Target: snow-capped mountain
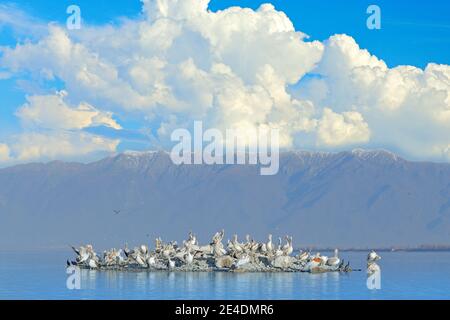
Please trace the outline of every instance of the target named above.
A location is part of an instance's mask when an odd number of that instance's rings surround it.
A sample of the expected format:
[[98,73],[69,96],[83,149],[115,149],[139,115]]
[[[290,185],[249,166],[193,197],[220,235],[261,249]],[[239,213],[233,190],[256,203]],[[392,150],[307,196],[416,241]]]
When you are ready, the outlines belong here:
[[175,166],[166,152],[124,153],[88,164],[57,162],[21,165],[0,170],[0,248],[64,247],[68,244],[92,243],[98,246],[119,246],[128,243],[152,242],[159,235],[166,239],[183,239],[188,231],[194,230],[202,241],[207,241],[215,231],[225,228],[228,237],[237,232],[243,238],[247,233],[258,239],[264,239],[269,232],[277,236],[293,235],[297,246],[349,246],[353,247],[431,244],[450,244],[450,164],[409,162],[387,151],[355,151],[338,153],[290,152],[281,153],[279,174],[274,176],[260,176],[258,166],[222,165],[191,165]]

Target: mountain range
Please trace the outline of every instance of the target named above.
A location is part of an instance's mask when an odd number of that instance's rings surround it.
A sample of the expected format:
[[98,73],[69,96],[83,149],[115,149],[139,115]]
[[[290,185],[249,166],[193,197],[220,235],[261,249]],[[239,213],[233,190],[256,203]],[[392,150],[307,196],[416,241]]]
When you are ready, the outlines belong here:
[[166,152],[122,153],[88,164],[67,162],[33,163],[0,169],[0,249],[30,248],[57,248],[88,243],[103,248],[153,242],[158,235],[164,239],[182,241],[190,230],[194,231],[202,242],[207,242],[215,232],[224,228],[228,239],[236,232],[242,239],[247,233],[261,242],[271,232],[275,238],[289,234],[293,236],[295,247],[322,246],[350,247],[411,246],[423,244],[450,244],[450,163],[411,162],[387,151],[355,150],[341,153],[308,152],[285,152],[280,155],[280,172],[273,176],[261,176],[257,165],[174,165]]

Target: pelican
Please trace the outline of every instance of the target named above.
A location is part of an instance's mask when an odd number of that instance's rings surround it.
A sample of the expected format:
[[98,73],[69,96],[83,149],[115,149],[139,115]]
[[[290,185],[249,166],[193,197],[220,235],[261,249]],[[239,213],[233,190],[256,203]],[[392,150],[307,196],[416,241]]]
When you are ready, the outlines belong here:
[[189,250],[185,256],[185,261],[188,265],[192,264],[194,256],[193,258],[193,256]]
[[168,263],[168,267],[170,270],[175,268],[175,261],[174,261],[169,258]]
[[87,261],[90,257],[90,254],[88,250],[83,246],[82,246],[77,250],[76,248],[72,247],[72,248],[75,252],[77,255],[77,263],[80,264],[87,262]]
[[146,266],[146,262],[144,257],[138,252],[136,252],[134,258],[137,263],[141,266]]
[[191,245],[195,245],[197,244],[197,240],[195,235],[192,232],[192,231],[189,232],[189,236],[188,243],[190,243]]
[[142,254],[145,255],[148,253],[148,247],[145,245],[141,245],[140,249]]
[[314,267],[315,268],[319,267],[322,262],[322,260],[319,252],[306,264],[305,268],[307,271],[311,271]]
[[373,274],[381,271],[381,270],[378,264],[374,262],[368,262],[367,267],[367,273],[368,275],[372,275]]
[[268,239],[268,241],[266,245],[266,248],[268,252],[272,252],[273,250],[272,235],[273,234],[269,234]]
[[321,265],[326,265],[328,260],[329,260],[328,256],[320,256],[321,260]]
[[162,248],[162,242],[161,238],[156,238],[155,241],[155,249],[158,253]]
[[123,250],[124,253],[127,258],[128,258],[128,257],[130,253],[130,251],[128,247],[128,242],[127,244],[126,242],[125,247]]
[[339,266],[340,262],[340,260],[338,256],[338,249],[335,249],[334,254],[334,256],[328,259],[326,263],[327,265],[331,267],[335,267]]
[[223,238],[225,233],[224,229],[223,229],[219,232],[215,232],[217,233],[213,236],[211,244],[214,244],[218,242],[221,242]]
[[367,261],[367,274],[370,275],[371,275],[377,272],[380,272],[381,270],[377,263],[376,262],[382,258],[373,250],[368,254]]
[[293,238],[288,236],[286,236],[286,241],[287,241],[286,245],[283,246],[283,251],[284,255],[289,256],[293,253],[293,245],[292,247]]
[[242,257],[235,262],[235,267],[238,268],[249,263],[250,262],[250,258],[249,255],[245,254]]
[[[212,252],[216,258],[227,254],[227,252],[223,247],[223,245],[220,239],[216,239],[213,243],[211,249],[212,247]],[[229,248],[227,249],[232,250],[230,242],[228,244]]]
[[231,242],[232,246],[236,252],[242,252],[243,250],[243,249],[241,245],[238,241],[238,236],[236,234],[233,236],[233,240]]
[[284,253],[282,249],[282,241],[280,237],[279,239],[279,244],[277,250],[275,252],[275,256],[282,256]]
[[344,272],[351,272],[352,270],[350,266],[350,262],[348,262],[344,268]]
[[116,259],[117,263],[121,264],[124,263],[124,257],[122,255],[123,250],[121,249],[120,248],[118,252],[117,250]]
[[96,269],[98,267],[97,262],[93,259],[89,259],[88,264],[88,266],[92,269]]
[[147,262],[148,266],[154,266],[156,264],[156,260],[154,256],[150,256],[149,258],[148,256]]
[[259,243],[256,242],[252,239],[250,250],[253,252],[256,252],[257,251],[259,247]]
[[311,255],[307,252],[303,252],[299,254],[298,259],[299,261],[303,262],[308,260],[310,256]]
[[367,261],[369,261],[374,262],[379,260],[382,258],[373,250],[368,254]]
[[260,249],[261,253],[266,254],[267,252],[267,247],[265,243],[261,243],[263,244],[260,244]]

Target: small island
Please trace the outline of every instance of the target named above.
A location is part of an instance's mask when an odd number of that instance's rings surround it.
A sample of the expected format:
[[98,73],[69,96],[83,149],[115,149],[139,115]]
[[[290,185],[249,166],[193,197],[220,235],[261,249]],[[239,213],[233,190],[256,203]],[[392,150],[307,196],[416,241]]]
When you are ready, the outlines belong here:
[[190,232],[188,238],[179,247],[176,241],[164,243],[161,238],[156,238],[154,250],[150,250],[147,245],[142,245],[130,250],[127,245],[122,249],[114,249],[104,251],[102,257],[96,253],[92,245],[82,246],[78,248],[72,247],[76,255],[76,260],[67,262],[67,267],[76,266],[86,269],[99,270],[138,271],[205,272],[306,272],[313,273],[336,272],[349,272],[353,271],[349,263],[339,257],[339,249],[334,249],[334,255],[330,257],[322,255],[318,252],[314,254],[308,251],[301,251],[294,256],[293,238],[286,235],[284,244],[280,237],[277,244],[273,242],[272,235],[269,235],[266,242],[257,242],[248,235],[245,242],[239,242],[237,234],[228,241],[226,246],[223,245],[225,231],[223,230],[214,235],[210,243],[205,245],[199,245],[196,235]]

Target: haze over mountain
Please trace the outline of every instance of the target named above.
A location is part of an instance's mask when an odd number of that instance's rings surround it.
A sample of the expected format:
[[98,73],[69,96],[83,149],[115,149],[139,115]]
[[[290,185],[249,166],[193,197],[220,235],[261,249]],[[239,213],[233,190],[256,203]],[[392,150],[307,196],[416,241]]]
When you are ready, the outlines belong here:
[[225,228],[227,237],[236,232],[242,237],[248,233],[259,240],[265,239],[269,232],[275,236],[294,235],[295,246],[343,246],[352,247],[431,244],[450,244],[450,164],[442,163],[409,162],[389,152],[356,150],[351,152],[332,153],[290,152],[281,154],[279,175],[273,176],[260,176],[258,166],[206,165],[191,165],[175,166],[165,152],[125,153],[88,164],[57,162],[21,165],[0,170],[0,249],[63,247],[69,244],[91,243],[101,248],[150,242],[159,235],[165,240],[183,240],[190,229],[196,232],[202,242],[207,242],[215,231]]

